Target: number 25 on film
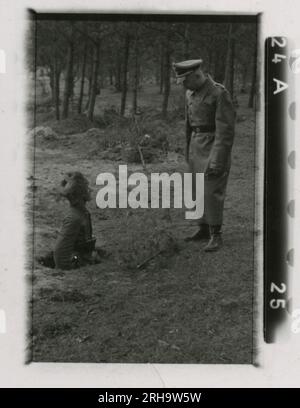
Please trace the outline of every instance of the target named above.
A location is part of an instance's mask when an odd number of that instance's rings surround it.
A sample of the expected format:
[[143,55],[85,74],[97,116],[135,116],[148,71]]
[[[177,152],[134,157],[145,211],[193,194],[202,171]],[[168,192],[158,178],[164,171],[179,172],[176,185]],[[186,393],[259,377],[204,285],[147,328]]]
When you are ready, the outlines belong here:
[[[273,309],[285,308],[286,304],[286,303],[285,299],[282,299],[274,298],[270,300],[270,307]],[[271,282],[270,289],[271,293],[273,293],[284,294],[286,291],[286,285],[283,283],[281,283],[281,287],[277,286],[275,283]]]

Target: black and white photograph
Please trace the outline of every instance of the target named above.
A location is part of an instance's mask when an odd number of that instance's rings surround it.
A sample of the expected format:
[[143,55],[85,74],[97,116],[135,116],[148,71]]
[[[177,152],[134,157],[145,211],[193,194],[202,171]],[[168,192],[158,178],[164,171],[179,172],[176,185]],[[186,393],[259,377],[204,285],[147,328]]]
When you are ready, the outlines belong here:
[[204,364],[254,364],[256,352],[254,318],[255,272],[257,139],[256,116],[260,109],[257,55],[258,15],[114,14],[52,14],[29,12],[26,42],[26,67],[28,82],[26,93],[27,182],[26,203],[28,298],[27,359],[31,362]]

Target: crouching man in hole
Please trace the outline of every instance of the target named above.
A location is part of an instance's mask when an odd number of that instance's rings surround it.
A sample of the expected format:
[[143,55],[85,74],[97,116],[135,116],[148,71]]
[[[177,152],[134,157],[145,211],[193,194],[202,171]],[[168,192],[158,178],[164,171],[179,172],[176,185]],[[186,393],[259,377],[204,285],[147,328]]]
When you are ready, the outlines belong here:
[[86,203],[91,200],[91,191],[89,187],[87,179],[79,172],[68,172],[61,183],[59,190],[60,195],[66,198],[69,202],[70,206],[66,215],[62,222],[62,226],[55,244],[54,249],[46,255],[38,258],[38,262],[44,266],[66,270],[78,268],[85,265],[100,263],[102,255],[106,255],[104,250],[95,247],[96,239],[93,235],[92,230],[91,216],[86,207]]

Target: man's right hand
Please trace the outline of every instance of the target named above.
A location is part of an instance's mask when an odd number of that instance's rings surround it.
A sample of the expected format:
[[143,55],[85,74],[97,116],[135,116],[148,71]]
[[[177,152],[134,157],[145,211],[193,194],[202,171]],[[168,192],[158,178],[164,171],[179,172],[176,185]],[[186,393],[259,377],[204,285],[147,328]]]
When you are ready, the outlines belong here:
[[189,162],[189,146],[188,146],[185,151],[185,159],[188,164]]

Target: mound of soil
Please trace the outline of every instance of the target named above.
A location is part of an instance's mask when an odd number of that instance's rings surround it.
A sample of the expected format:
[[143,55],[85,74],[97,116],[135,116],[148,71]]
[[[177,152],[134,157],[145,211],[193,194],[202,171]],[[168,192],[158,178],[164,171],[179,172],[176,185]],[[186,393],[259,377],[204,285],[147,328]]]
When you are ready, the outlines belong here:
[[35,137],[41,138],[45,141],[54,141],[58,140],[58,135],[51,127],[45,126],[38,126],[31,130],[30,135],[32,138]]

